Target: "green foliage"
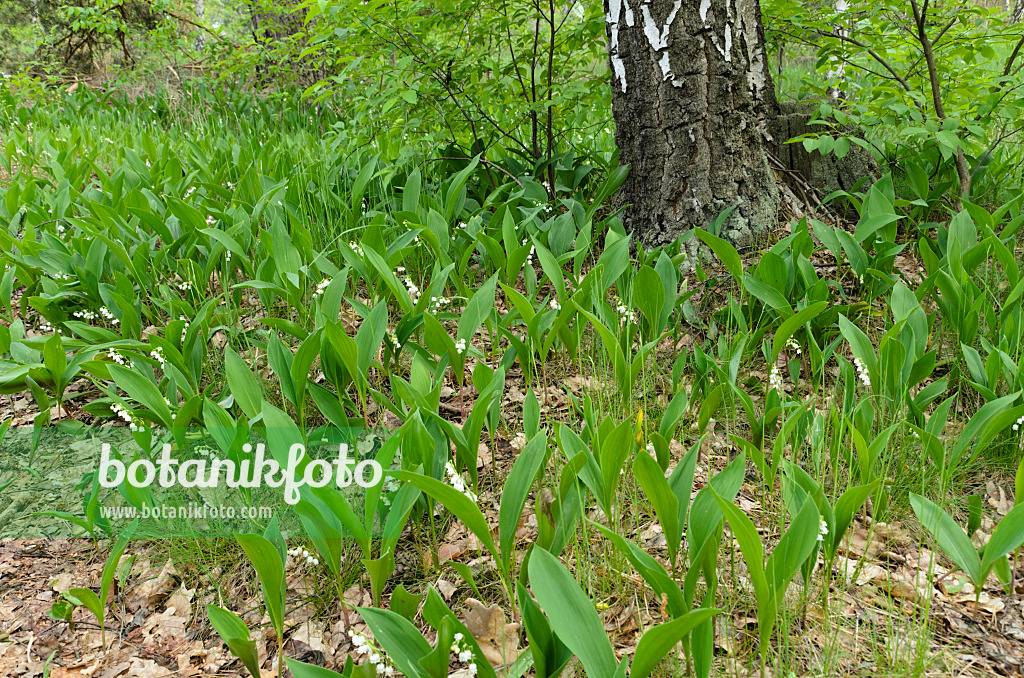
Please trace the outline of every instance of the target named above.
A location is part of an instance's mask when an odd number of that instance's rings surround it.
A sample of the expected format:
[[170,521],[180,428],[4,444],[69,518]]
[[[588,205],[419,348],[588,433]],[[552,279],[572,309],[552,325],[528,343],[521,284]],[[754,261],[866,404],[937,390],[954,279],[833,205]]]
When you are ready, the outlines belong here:
[[858,146],[889,162],[898,163],[914,204],[926,215],[946,197],[947,204],[955,204],[957,193],[965,200],[997,190],[1005,171],[1014,166],[1019,150],[1008,148],[1002,130],[1016,118],[1020,99],[1013,93],[1019,86],[1018,33],[1003,6],[988,7],[972,3],[926,4],[911,8],[901,2],[853,2],[818,5],[792,0],[773,0],[764,6],[769,40],[780,46],[800,42],[803,36],[813,36],[816,76],[805,78],[800,93],[820,101],[818,116],[833,127],[803,138],[805,148],[841,158]]
[[530,583],[541,607],[548,616],[553,630],[579,659],[588,675],[610,678],[629,675],[644,678],[651,673],[668,653],[696,627],[722,611],[712,608],[704,608],[690,612],[673,620],[649,629],[642,637],[631,670],[627,658],[618,663],[601,621],[590,599],[566,568],[551,553],[537,549],[530,561]]
[[1010,581],[1010,568],[1007,555],[1017,550],[1024,542],[1024,509],[1017,505],[1001,519],[984,547],[977,548],[973,545],[968,534],[940,507],[926,498],[915,494],[910,494],[910,501],[914,511],[922,525],[933,537],[945,554],[965,572],[974,584],[979,595],[990,573],[994,570],[1005,585]]
[[813,501],[805,500],[770,556],[765,561],[762,541],[752,521],[733,504],[715,494],[715,498],[722,510],[738,543],[749,573],[757,604],[759,650],[763,663],[767,654],[772,633],[789,584],[816,547],[820,528],[820,517]]

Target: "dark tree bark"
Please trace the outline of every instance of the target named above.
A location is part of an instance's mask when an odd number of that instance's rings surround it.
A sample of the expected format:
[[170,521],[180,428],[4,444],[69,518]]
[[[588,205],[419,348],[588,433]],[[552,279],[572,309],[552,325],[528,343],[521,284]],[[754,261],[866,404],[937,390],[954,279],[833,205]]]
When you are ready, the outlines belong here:
[[779,109],[767,64],[759,0],[605,0],[606,26],[612,72],[613,108],[621,163],[632,165],[618,199],[627,205],[625,224],[643,243],[652,246],[669,243],[690,228],[706,226],[727,208],[736,207],[722,228],[722,236],[740,246],[748,245],[775,224],[779,200],[778,187],[769,167],[767,153],[774,145],[769,131]]

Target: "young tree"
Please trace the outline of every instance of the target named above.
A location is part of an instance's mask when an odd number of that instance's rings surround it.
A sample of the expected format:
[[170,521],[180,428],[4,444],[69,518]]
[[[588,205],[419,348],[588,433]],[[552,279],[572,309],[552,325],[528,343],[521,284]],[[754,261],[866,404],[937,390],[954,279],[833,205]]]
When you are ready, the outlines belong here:
[[625,215],[626,226],[648,245],[667,244],[692,227],[704,227],[727,208],[735,207],[722,229],[723,237],[742,246],[775,224],[779,198],[778,187],[770,171],[767,155],[772,143],[769,130],[778,108],[768,66],[758,0],[605,0],[606,27],[612,73],[613,112],[617,127],[616,137],[621,163],[632,165],[619,197],[629,205]]

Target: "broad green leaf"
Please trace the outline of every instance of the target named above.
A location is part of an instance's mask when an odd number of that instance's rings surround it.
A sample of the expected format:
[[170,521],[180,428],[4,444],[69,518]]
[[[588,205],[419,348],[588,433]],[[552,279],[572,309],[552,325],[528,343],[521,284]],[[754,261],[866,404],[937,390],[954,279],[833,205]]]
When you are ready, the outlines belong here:
[[976,586],[982,585],[982,565],[976,549],[971,542],[962,528],[946,513],[938,506],[925,497],[910,493],[910,503],[921,524],[933,537],[949,558],[965,572]]
[[615,675],[617,668],[617,662],[610,642],[591,599],[580,587],[574,578],[555,556],[541,549],[534,549],[528,565],[530,586],[541,607],[547,615],[554,631],[558,637],[579,659],[587,675],[593,678],[605,678]]
[[521,451],[505,481],[501,496],[499,514],[499,543],[503,569],[508,572],[510,568],[514,541],[519,522],[531,488],[540,471],[547,454],[547,437],[542,434],[536,434]]
[[982,563],[982,572],[985,576],[999,559],[1014,551],[1024,543],[1024,505],[1017,505],[1012,509],[1000,520],[985,547]]
[[434,650],[418,630],[410,622],[400,615],[389,610],[370,608],[357,608],[376,640],[397,668],[408,678],[428,678],[428,675],[418,663]]
[[733,245],[723,239],[711,234],[701,229],[696,229],[695,233],[698,238],[705,243],[725,266],[736,281],[740,283],[743,277],[743,269],[742,262],[737,251]]
[[[231,611],[214,605],[207,605],[207,612],[211,624],[218,633],[233,655],[240,660],[253,677],[261,677],[256,642],[250,638],[250,632],[244,621]],[[299,678],[298,673],[295,678]]]
[[284,626],[285,586],[284,567],[278,550],[271,541],[262,536],[254,534],[236,534],[235,538],[253,565],[260,580],[264,603],[272,625],[279,637],[283,636]]
[[721,612],[721,610],[712,608],[702,608],[690,612],[680,617],[652,628],[643,635],[637,645],[632,666],[630,670],[630,678],[645,678],[653,672],[661,661],[672,652],[678,643],[689,635],[695,627]]
[[123,390],[132,398],[153,412],[164,426],[171,427],[173,418],[170,409],[156,385],[144,376],[121,365],[112,364],[108,366],[111,376],[118,387]]
[[410,484],[436,500],[455,515],[483,544],[495,561],[499,561],[499,555],[488,525],[479,507],[464,494],[449,485],[434,478],[418,473],[407,471],[400,471],[396,473],[396,479]]
[[261,410],[263,402],[263,394],[262,383],[252,372],[244,360],[228,345],[225,349],[225,372],[230,391],[238,405],[249,419],[254,418]]

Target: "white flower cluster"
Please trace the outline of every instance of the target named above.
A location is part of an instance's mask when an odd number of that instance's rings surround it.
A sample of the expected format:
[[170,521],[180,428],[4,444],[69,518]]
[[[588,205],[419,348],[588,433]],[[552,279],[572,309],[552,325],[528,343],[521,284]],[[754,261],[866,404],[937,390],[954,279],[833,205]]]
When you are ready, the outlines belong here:
[[77,311],[73,313],[73,317],[89,321],[95,320],[97,317],[96,313],[89,310],[83,310],[81,311]]
[[562,307],[561,306],[557,298],[552,298],[549,304],[550,308],[555,311],[560,311]]
[[414,304],[418,302],[421,292],[419,288],[415,285],[411,278],[407,276],[403,281],[412,300]]
[[354,243],[349,243],[352,250],[357,256],[362,257],[364,256],[364,251],[360,244]]
[[191,288],[191,284],[187,281],[182,281],[177,284],[178,288],[182,291],[189,291]]
[[143,424],[134,418],[131,412],[118,403],[113,403],[110,407],[115,416],[117,416],[129,425],[129,429],[134,432],[143,430]]
[[787,348],[793,349],[796,355],[798,356],[802,354],[802,350],[798,343],[791,337],[786,342]]
[[287,550],[287,555],[295,558],[299,560],[304,560],[306,564],[315,566],[319,564],[320,561],[309,553],[308,550],[296,548]]
[[401,349],[401,343],[398,338],[397,335],[387,334],[387,339],[391,345],[393,349],[397,352]]
[[784,389],[784,382],[780,372],[777,366],[773,365],[771,368],[769,375],[769,383],[770,387],[775,389],[781,393]]
[[635,323],[636,319],[635,315],[633,311],[629,309],[620,301],[616,308],[616,311],[619,315],[624,317],[627,321],[631,323]]
[[375,666],[375,670],[377,674],[389,677],[393,676],[395,672],[394,667],[387,663],[386,658],[380,652],[375,649],[363,634],[357,633],[350,629],[349,635],[355,648],[356,654],[364,654],[368,656],[368,662]]
[[150,356],[157,360],[162,370],[164,369],[166,360],[163,354],[163,347],[157,347],[156,349],[150,352]]
[[119,324],[119,320],[114,315],[107,307],[103,306],[99,310],[100,315],[105,319],[111,322],[112,324],[117,325]]
[[184,199],[188,199],[194,192],[196,189],[195,187],[191,187],[185,192],[184,197]]
[[210,227],[216,226],[217,220],[212,214],[208,214],[206,218],[206,224]]
[[[535,246],[531,245],[526,261],[526,266],[532,266],[533,260],[533,256],[535,253]],[[527,244],[527,240],[523,240],[521,245],[525,246]]]
[[824,541],[824,537],[829,533],[827,522],[823,519],[821,519],[819,527],[819,532],[817,536],[817,541],[822,542]]
[[459,663],[467,664],[466,671],[471,676],[476,676],[478,672],[477,664],[473,661],[474,657],[473,653],[468,644],[465,642],[463,633],[455,633],[451,647],[451,654],[454,655]]
[[870,387],[871,383],[869,374],[868,374],[866,366],[857,358],[853,358],[853,362],[858,374],[858,378],[863,385]]
[[72,276],[68,274],[62,273],[58,273],[53,276],[55,280],[67,281],[71,280]]
[[466,484],[462,476],[458,473],[450,460],[446,464],[446,472],[448,476],[449,483],[453,488],[462,493],[473,502],[477,502],[477,496]]
[[123,366],[127,365],[127,359],[115,350],[112,348],[107,351],[108,358],[117,364]]
[[441,297],[432,296],[431,301],[432,311],[436,313],[440,312],[444,308],[448,307],[451,303],[450,299],[446,297]]
[[57,222],[56,227],[57,234],[62,237],[64,237],[66,233],[66,230],[63,224],[59,222]]
[[226,181],[226,187],[228,190],[232,190],[234,188],[235,184],[232,182],[228,181],[227,183]]
[[459,339],[455,344],[456,350],[459,355],[463,355],[466,351],[467,347],[466,339]]
[[183,331],[187,331],[189,329],[190,323],[187,317],[183,315],[180,315],[178,319],[184,323],[184,326]]
[[1020,426],[1020,425],[1024,424],[1024,415],[1022,415],[1022,416],[1018,418],[1014,424],[1012,426],[1012,430],[1014,431],[1018,431]]
[[53,331],[53,327],[49,321],[43,320],[39,326],[39,331],[45,333]]
[[400,488],[398,481],[393,477],[389,476],[385,482],[383,488],[383,492],[381,495],[381,501],[387,506],[391,506],[392,502],[390,498],[386,495],[396,493]]
[[324,293],[326,289],[331,283],[333,279],[325,278],[324,280],[317,284],[317,286],[313,293],[314,297],[320,296]]

